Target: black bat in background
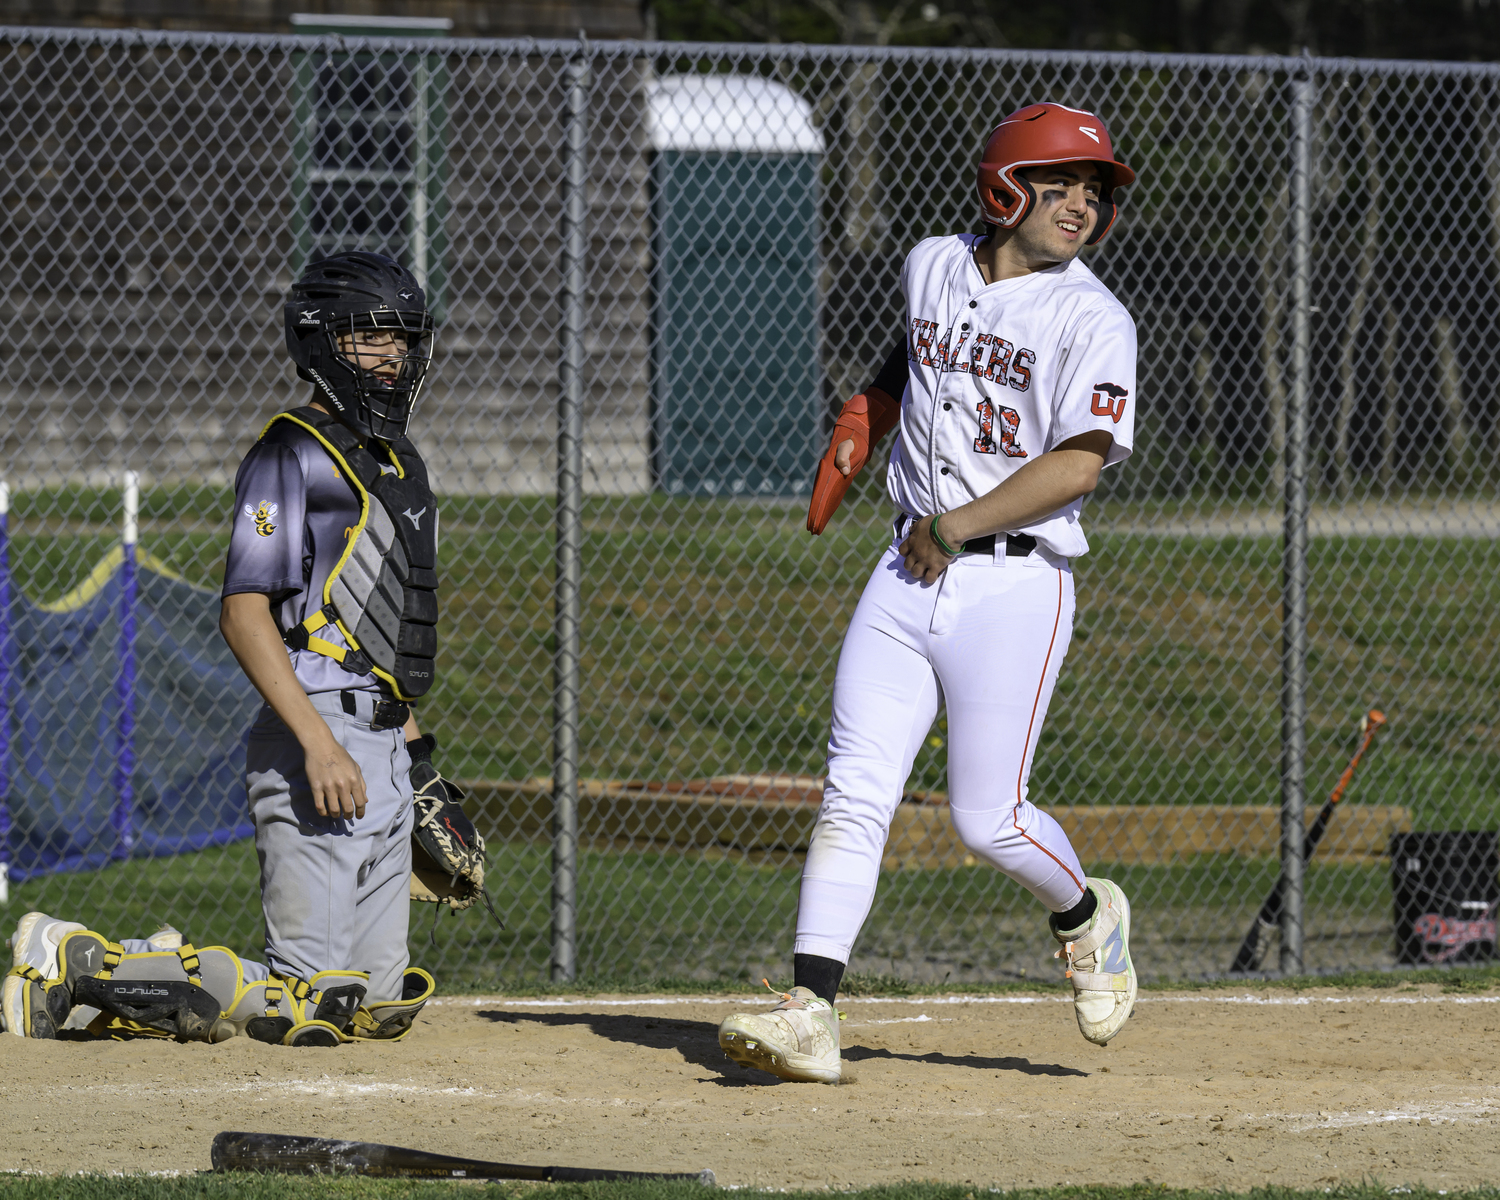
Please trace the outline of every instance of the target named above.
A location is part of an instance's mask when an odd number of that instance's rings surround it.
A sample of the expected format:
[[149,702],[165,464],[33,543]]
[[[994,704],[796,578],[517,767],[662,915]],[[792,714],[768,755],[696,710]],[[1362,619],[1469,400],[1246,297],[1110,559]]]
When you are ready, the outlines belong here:
[[639,1179],[691,1180],[713,1188],[716,1182],[713,1170],[679,1174],[494,1163],[386,1145],[337,1139],[247,1132],[219,1132],[213,1139],[211,1150],[212,1169],[219,1172],[235,1171],[300,1174],[345,1174],[392,1178],[467,1179],[511,1179],[556,1182]]
[[[1379,729],[1386,724],[1386,717],[1381,711],[1372,709],[1361,719],[1360,728],[1363,735],[1361,743],[1305,836],[1303,860],[1310,860],[1366,751],[1370,748]],[[1242,943],[1230,968],[1232,975],[1253,972],[1259,968],[1262,955],[1261,941],[1263,930],[1278,928],[1281,918],[1286,881],[1283,874],[1278,879]]]

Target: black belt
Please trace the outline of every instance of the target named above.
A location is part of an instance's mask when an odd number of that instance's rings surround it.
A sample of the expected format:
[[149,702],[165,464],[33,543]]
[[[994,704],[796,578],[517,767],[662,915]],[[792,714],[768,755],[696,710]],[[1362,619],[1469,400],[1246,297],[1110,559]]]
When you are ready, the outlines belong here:
[[[379,731],[404,727],[410,717],[410,708],[407,703],[387,698],[376,698],[370,728],[374,731]],[[342,710],[348,715],[357,716],[357,706],[356,693],[350,690],[340,690]]]
[[[1006,533],[1006,556],[1028,556],[1037,547],[1037,540],[1033,535]],[[991,534],[967,540],[960,548],[961,553],[976,553],[994,555],[998,534]],[[908,514],[902,513],[895,520],[895,533],[897,538],[901,539],[916,519]]]
[[[1029,556],[1038,545],[1034,536],[1022,534],[1006,534],[1006,556]],[[991,534],[981,538],[970,539],[963,544],[962,551],[966,553],[994,554],[998,534]]]

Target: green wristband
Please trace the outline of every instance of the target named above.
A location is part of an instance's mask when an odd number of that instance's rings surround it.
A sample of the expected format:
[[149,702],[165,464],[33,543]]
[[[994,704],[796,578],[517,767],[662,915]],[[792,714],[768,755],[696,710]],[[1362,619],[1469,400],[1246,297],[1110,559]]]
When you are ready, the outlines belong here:
[[957,558],[960,552],[950,547],[942,537],[938,529],[938,521],[941,514],[934,515],[929,528],[930,535],[940,548],[950,557]]

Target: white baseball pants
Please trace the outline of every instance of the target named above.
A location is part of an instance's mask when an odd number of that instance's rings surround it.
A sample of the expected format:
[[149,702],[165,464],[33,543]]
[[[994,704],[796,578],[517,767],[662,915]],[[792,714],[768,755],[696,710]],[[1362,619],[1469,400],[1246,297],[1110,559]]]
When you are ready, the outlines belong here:
[[1071,635],[1074,612],[1073,579],[1065,559],[1047,559],[1042,552],[1004,558],[1002,534],[1000,556],[964,554],[933,584],[922,584],[906,572],[894,544],[882,556],[861,597],[842,647],[835,679],[825,792],[801,880],[795,951],[846,962],[871,906],[889,827],[918,751],[940,710],[947,709],[949,809],[955,830],[969,850],[1027,888],[1053,912],[1067,911],[1083,897],[1084,871],[1061,826],[1027,801],[1027,780],[1043,721]]

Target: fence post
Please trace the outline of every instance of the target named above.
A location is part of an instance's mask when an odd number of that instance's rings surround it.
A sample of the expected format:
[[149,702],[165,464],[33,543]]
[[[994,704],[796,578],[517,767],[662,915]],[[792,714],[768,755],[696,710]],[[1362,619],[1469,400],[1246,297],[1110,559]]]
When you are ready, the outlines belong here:
[[116,684],[118,715],[116,730],[113,828],[117,839],[113,857],[128,858],[135,843],[133,781],[135,762],[134,744],[136,696],[136,664],[135,651],[137,587],[136,548],[138,537],[139,477],[137,472],[124,472],[123,503],[122,555],[118,615],[118,670]]
[[11,825],[9,798],[12,775],[12,723],[11,700],[14,681],[12,673],[11,586],[8,524],[9,484],[0,480],[0,907],[9,904],[10,837]]
[[576,917],[577,901],[581,543],[581,451],[585,321],[586,185],[589,69],[587,40],[581,36],[579,50],[565,67],[566,117],[562,205],[562,322],[558,413],[554,620],[554,707],[552,956],[551,978],[572,981],[577,971]]
[[1310,224],[1313,108],[1315,96],[1314,68],[1310,60],[1303,60],[1292,83],[1290,211],[1291,221],[1293,333],[1292,385],[1287,414],[1286,463],[1284,492],[1281,811],[1281,871],[1285,889],[1281,911],[1279,968],[1284,975],[1303,971],[1306,709],[1308,542],[1308,417],[1311,383],[1311,229]]

